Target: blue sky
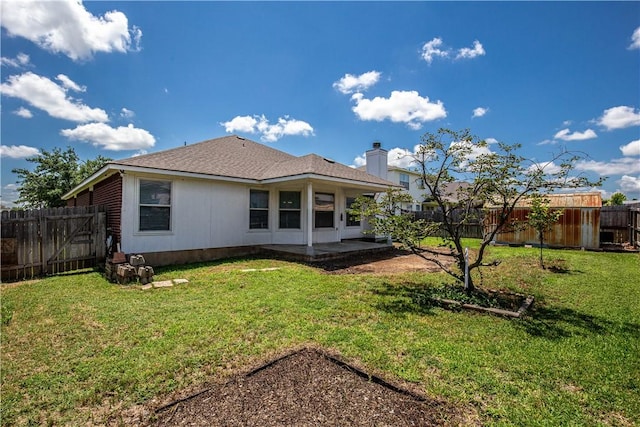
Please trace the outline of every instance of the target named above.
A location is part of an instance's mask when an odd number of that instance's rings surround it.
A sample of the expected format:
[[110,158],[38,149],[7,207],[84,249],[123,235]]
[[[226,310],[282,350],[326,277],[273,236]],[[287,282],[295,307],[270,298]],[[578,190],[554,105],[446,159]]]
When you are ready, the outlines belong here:
[[480,138],[522,144],[521,154],[542,163],[564,148],[586,153],[589,158],[575,165],[577,171],[593,177],[608,176],[602,189],[605,197],[617,190],[640,200],[640,2],[155,2],[36,2],[2,1],[1,78],[2,205],[10,205],[17,197],[13,167],[33,167],[25,158],[43,149],[72,146],[83,160],[102,155],[119,159],[235,133],[295,155],[314,153],[357,167],[373,141],[381,141],[393,165],[408,166],[400,154],[411,152],[423,134],[444,127],[456,130],[468,128]]

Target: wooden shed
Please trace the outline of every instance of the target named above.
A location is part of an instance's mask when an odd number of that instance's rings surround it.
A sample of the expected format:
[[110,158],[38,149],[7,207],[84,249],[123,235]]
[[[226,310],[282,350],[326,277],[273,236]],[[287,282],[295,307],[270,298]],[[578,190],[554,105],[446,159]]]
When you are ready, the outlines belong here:
[[[550,207],[562,210],[563,214],[558,221],[549,232],[545,233],[544,240],[549,247],[556,247],[598,249],[600,245],[600,217],[602,201],[600,192],[587,192],[583,193],[561,194],[546,195],[550,202]],[[498,234],[496,238],[496,243],[502,243],[519,245],[528,244],[538,244],[539,241],[536,230],[529,226],[525,226],[530,210],[529,200],[525,200],[519,203],[512,213],[510,219],[522,225]],[[485,220],[485,227],[491,229],[495,226],[500,209],[489,207]]]

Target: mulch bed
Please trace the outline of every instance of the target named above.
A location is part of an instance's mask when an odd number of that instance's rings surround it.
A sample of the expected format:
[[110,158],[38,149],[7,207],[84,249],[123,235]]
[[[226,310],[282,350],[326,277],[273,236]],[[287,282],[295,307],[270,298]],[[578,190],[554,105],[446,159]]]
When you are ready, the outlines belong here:
[[476,424],[473,411],[457,408],[446,402],[428,398],[375,376],[370,376],[362,370],[346,363],[336,356],[317,349],[303,349],[276,359],[244,375],[238,376],[223,384],[211,388],[192,396],[171,403],[156,410],[152,424],[156,426],[383,426],[420,426],[465,425]]

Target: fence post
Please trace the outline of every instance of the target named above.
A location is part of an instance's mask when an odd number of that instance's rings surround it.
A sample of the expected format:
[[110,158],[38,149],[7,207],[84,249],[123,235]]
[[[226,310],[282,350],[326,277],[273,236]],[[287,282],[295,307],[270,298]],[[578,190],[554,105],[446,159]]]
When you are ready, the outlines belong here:
[[469,287],[469,249],[465,248],[464,254],[465,264],[465,272],[464,270],[465,280],[464,287],[465,291],[468,291]]

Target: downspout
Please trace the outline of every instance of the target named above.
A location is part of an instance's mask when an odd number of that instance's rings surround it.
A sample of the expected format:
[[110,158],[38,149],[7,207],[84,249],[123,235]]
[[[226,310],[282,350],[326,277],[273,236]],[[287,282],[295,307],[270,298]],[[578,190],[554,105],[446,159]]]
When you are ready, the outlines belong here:
[[313,248],[312,244],[313,236],[313,188],[312,183],[310,180],[307,184],[307,219],[306,223],[307,227],[307,254],[313,254]]

